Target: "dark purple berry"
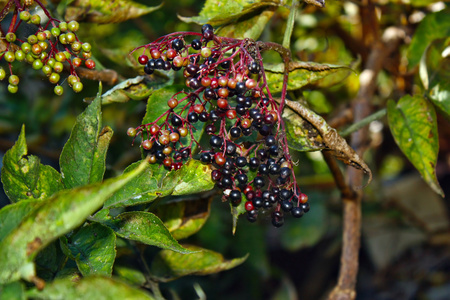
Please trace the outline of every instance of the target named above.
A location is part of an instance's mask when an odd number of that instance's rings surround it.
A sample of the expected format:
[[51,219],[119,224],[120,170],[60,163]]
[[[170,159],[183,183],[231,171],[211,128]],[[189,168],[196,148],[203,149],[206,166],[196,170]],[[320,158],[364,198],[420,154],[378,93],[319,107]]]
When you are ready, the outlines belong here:
[[303,216],[304,213],[301,207],[293,207],[291,211],[291,215],[295,218],[299,218]]

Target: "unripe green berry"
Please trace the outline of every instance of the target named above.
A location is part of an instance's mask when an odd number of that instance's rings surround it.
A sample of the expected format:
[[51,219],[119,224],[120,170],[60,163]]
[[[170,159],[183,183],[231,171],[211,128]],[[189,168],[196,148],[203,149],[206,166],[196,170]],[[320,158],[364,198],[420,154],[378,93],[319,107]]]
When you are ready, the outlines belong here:
[[2,68],[0,68],[0,81],[2,81],[6,76],[6,71]]
[[39,25],[40,25],[41,21],[41,17],[38,15],[32,15],[30,20],[32,24]]
[[128,127],[127,134],[127,135],[131,137],[135,137],[137,132],[136,133],[136,129],[131,127],[129,129]]
[[60,62],[55,62],[55,64],[53,66],[53,70],[58,73],[61,73],[63,70],[63,64]]
[[74,82],[72,89],[73,87],[73,91],[77,93],[82,91],[83,87],[83,84],[80,82],[76,82],[75,84]]
[[9,92],[15,94],[13,93],[17,93],[18,89],[18,86],[16,85],[9,84],[8,86],[8,90]]
[[48,65],[53,68],[56,62],[57,61],[53,58],[51,58],[47,61],[47,65]]
[[65,22],[61,22],[58,27],[62,32],[66,32],[68,29],[68,24]]
[[73,32],[74,32],[78,31],[79,27],[79,23],[78,22],[73,20],[74,21],[70,21],[68,24],[68,29]]
[[38,40],[41,41],[45,41],[47,38],[46,34],[43,32],[41,31],[36,34]]
[[76,41],[76,37],[74,33],[70,32],[66,33],[66,38],[67,42],[71,44],[72,43]]
[[38,39],[36,35],[32,35],[28,36],[28,40],[27,38],[28,43],[32,45],[37,43],[38,41]]
[[44,32],[46,36],[47,39],[50,39],[52,35],[50,30],[45,30]]
[[59,28],[55,27],[54,26],[51,30],[51,32],[52,36],[57,37],[61,34],[61,30]]
[[15,56],[14,52],[10,51],[7,51],[4,55],[4,59],[8,62],[10,63],[14,61],[15,60]]
[[64,91],[62,86],[58,85],[56,87],[55,85],[54,92],[55,94],[59,96],[63,94],[63,90]]
[[64,53],[60,52],[59,52],[55,54],[55,57],[56,61],[63,62],[67,61],[66,60],[66,55]]
[[67,39],[66,34],[62,34],[60,35],[59,36],[59,42],[64,45],[67,44],[68,44],[68,43]]
[[91,50],[91,45],[88,43],[83,43],[82,46],[83,51],[88,52],[92,51]]
[[22,50],[17,50],[15,53],[15,59],[18,61],[22,61],[24,60],[26,55],[25,54]]
[[31,14],[27,11],[22,11],[21,13],[20,11],[19,17],[21,20],[26,22],[30,20],[31,16]]
[[40,60],[43,61],[48,57],[48,53],[46,52],[42,52],[40,56],[39,57]]
[[9,78],[9,83],[12,85],[16,85],[16,87],[19,83],[19,81],[20,81],[18,76],[16,75],[11,75]]
[[27,62],[31,64],[35,59],[32,53],[28,53],[27,55],[26,53],[26,58],[25,58]]
[[57,73],[51,73],[50,78],[49,76],[49,81],[54,84],[58,83],[58,82],[60,79],[60,75]]
[[80,80],[74,75],[69,75],[68,79],[68,83],[71,87],[72,86],[77,82]]
[[38,70],[42,69],[43,65],[42,61],[40,59],[36,59],[32,64],[32,68],[36,70]]
[[5,37],[7,42],[14,42],[16,41],[16,37],[15,33],[12,32],[8,32]]
[[70,60],[71,56],[71,53],[69,51],[65,51],[63,52],[66,58],[66,60]]
[[30,52],[31,50],[31,45],[28,43],[26,42],[22,44],[21,47],[22,51],[26,54]]
[[42,72],[47,76],[49,76],[52,72],[53,71],[51,67],[50,66],[46,64],[46,66],[45,64],[42,68]]
[[72,43],[71,47],[73,51],[77,53],[78,52],[81,50],[81,43],[79,42],[75,42],[73,43]]

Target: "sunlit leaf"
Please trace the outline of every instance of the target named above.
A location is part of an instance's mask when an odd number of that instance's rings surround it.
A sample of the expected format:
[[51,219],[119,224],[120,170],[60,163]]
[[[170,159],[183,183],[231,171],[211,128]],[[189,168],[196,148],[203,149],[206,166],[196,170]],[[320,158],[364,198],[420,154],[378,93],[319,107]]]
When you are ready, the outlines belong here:
[[262,12],[255,15],[245,16],[249,18],[243,18],[238,20],[238,22],[233,22],[229,24],[223,26],[218,29],[216,33],[221,36],[243,39],[244,38],[249,38],[255,40],[259,38],[263,31],[266,25],[275,12],[271,9]]
[[152,213],[137,211],[133,212],[125,212],[113,218],[97,219],[98,221],[114,230],[118,236],[150,245],[165,249],[169,249],[181,253],[191,253],[191,251],[182,247],[173,237],[160,219]]
[[427,47],[433,40],[441,38],[447,38],[450,34],[450,18],[447,18],[450,12],[449,8],[444,10],[426,15],[424,19],[420,23],[412,39],[408,49],[408,53],[409,65],[412,67],[418,64],[423,54]]
[[33,155],[29,155],[25,138],[25,127],[23,126],[17,142],[11,149],[7,151],[3,158],[3,166],[1,172],[1,178],[5,192],[12,203],[24,200],[29,200],[33,199],[42,200],[47,198],[63,188],[61,176],[56,170],[49,166],[42,165],[39,158]]
[[75,260],[80,271],[83,276],[98,275],[111,276],[112,270],[116,255],[115,245],[116,237],[113,231],[109,228],[96,223],[92,223],[82,228],[65,240],[65,244],[71,258]]
[[[294,62],[289,72],[289,78],[287,86],[287,90],[296,90],[306,85],[314,82],[338,71],[343,70],[351,70],[345,66],[320,64],[311,62]],[[269,88],[272,93],[282,91],[284,72],[284,64],[280,63],[281,64],[265,64],[264,67]]]
[[61,191],[46,200],[40,201],[38,205],[29,213],[26,216],[19,225],[6,236],[0,243],[0,284],[11,282],[21,278],[31,280],[35,275],[35,270],[33,261],[37,253],[57,238],[82,224],[88,216],[100,208],[106,199],[113,193],[145,169],[147,163],[144,163],[133,171],[101,183],[70,190]]
[[107,127],[102,129],[101,112],[101,85],[100,90],[95,99],[86,109],[83,113],[78,116],[70,137],[64,147],[60,157],[60,166],[64,184],[66,188],[70,188],[98,182],[102,181],[105,170],[105,165],[106,153],[113,133],[111,128]]
[[57,279],[54,281],[45,285],[45,288],[41,291],[35,288],[27,291],[27,297],[34,299],[43,299],[47,300],[66,299],[150,299],[154,299],[152,296],[142,290],[130,286],[122,282],[112,278],[97,276],[88,276],[76,281],[71,280],[70,278],[64,279]]
[[417,169],[428,184],[435,192],[443,196],[445,196],[437,180],[435,172],[438,151],[439,147],[436,116],[434,107],[421,96],[414,96],[406,95],[400,99],[397,105],[394,101],[390,100],[387,105],[389,126],[392,134],[397,144],[405,155]]
[[115,265],[114,268],[114,275],[125,281],[130,284],[141,286],[146,282],[146,280],[145,276],[141,271],[134,269],[128,267]]
[[152,262],[151,273],[163,282],[170,281],[183,276],[190,275],[205,275],[212,274],[231,269],[243,263],[249,255],[243,257],[230,260],[225,260],[220,253],[194,246],[185,246],[190,250],[199,252],[188,254],[182,254],[168,250],[164,250],[160,251]]
[[66,7],[65,18],[67,21],[71,20],[84,21],[96,23],[118,23],[144,15],[159,9],[162,5],[151,7],[133,1],[123,0],[107,1],[109,0],[75,0]]
[[13,230],[21,223],[24,217],[39,205],[39,201],[35,200],[22,200],[22,201],[12,204],[4,206],[0,211],[0,242]]
[[23,300],[27,299],[25,295],[25,288],[23,283],[19,281],[16,281],[11,283],[3,285],[0,285],[0,299],[3,300]]

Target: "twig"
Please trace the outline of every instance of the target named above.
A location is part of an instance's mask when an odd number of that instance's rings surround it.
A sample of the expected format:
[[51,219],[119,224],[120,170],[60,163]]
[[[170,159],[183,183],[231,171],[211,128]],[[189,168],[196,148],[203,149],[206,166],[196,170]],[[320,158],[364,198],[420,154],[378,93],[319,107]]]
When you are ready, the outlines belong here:
[[113,85],[117,83],[119,78],[119,76],[117,72],[113,70],[109,69],[101,70],[92,70],[85,68],[81,68],[81,67],[76,69],[78,76],[89,80],[100,81],[108,85]]
[[341,132],[340,133],[341,136],[345,137],[349,135],[354,132],[355,132],[371,123],[372,122],[376,120],[380,119],[386,115],[388,111],[384,108],[368,116],[360,121],[356,123],[354,123],[346,129]]

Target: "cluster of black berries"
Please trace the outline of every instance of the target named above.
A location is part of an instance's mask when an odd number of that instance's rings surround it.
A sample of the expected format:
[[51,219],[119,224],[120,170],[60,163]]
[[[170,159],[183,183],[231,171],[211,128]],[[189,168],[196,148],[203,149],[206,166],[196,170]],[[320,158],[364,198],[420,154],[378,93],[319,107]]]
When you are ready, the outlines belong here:
[[[68,23],[52,18],[48,10],[38,1],[34,5],[34,1],[25,1],[9,0],[0,13],[3,17],[1,20],[11,11],[13,16],[9,25],[1,23],[2,27],[8,27],[8,30],[4,38],[5,39],[6,51],[0,53],[0,61],[4,59],[7,63],[10,75],[8,79],[9,83],[8,90],[11,94],[18,92],[19,77],[13,73],[13,64],[20,62],[26,62],[31,65],[34,70],[42,70],[43,74],[48,77],[49,82],[56,85],[54,89],[55,94],[60,95],[63,93],[63,88],[60,84],[64,82],[60,75],[65,66],[69,68],[71,74],[67,79],[68,84],[75,92],[79,92],[83,89],[83,85],[80,81],[75,69],[83,64],[88,68],[93,69],[96,63],[91,58],[91,45],[88,43],[81,43],[76,34],[79,28],[78,22],[72,21]],[[37,10],[33,6],[39,5],[49,20],[43,21],[38,13],[31,14]],[[0,81],[7,77],[7,72],[0,66]],[[26,23],[26,35],[19,32],[19,28],[22,23]]]
[[[300,191],[292,171],[293,166],[282,127],[281,110],[267,86],[261,55],[255,42],[215,36],[212,26],[207,24],[202,27],[202,33],[176,33],[165,36],[150,44],[135,49],[144,48],[144,52],[138,59],[146,74],[151,74],[156,70],[183,70],[187,89],[176,93],[167,103],[169,109],[154,122],[129,129],[128,134],[134,137],[139,134],[142,139],[141,146],[150,156],[151,162],[162,164],[169,169],[179,169],[185,160],[192,157],[193,146],[200,146],[199,160],[214,167],[211,176],[218,187],[224,190],[224,197],[234,206],[244,205],[249,221],[255,222],[260,210],[272,210],[272,224],[279,228],[284,222],[283,214],[288,213],[297,218],[309,211],[308,197]],[[209,146],[201,147],[193,134],[202,127],[209,136]],[[195,36],[191,43],[185,42],[187,36]]]

